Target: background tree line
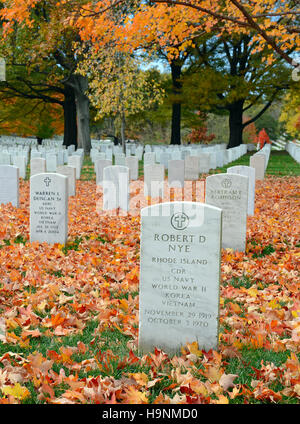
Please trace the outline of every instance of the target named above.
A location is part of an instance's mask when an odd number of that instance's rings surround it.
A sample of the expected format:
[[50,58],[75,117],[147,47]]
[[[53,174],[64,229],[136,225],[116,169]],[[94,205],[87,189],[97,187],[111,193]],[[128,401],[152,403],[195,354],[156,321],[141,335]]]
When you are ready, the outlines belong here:
[[[228,142],[228,147],[234,147],[245,141],[253,141],[256,131],[264,127],[272,138],[276,138],[284,128],[293,137],[297,136],[299,125],[289,106],[292,102],[297,117],[299,113],[299,84],[291,78],[291,65],[285,56],[292,57],[297,44],[279,47],[285,53],[274,56],[274,47],[271,43],[260,44],[255,28],[247,27],[247,31],[239,31],[235,28],[224,29],[221,21],[216,21],[209,30],[199,22],[193,24],[193,31],[183,29],[184,36],[177,35],[178,14],[163,25],[158,19],[149,34],[140,32],[139,21],[134,28],[140,37],[137,45],[135,33],[128,30],[131,48],[125,45],[117,30],[125,31],[130,15],[139,16],[139,2],[119,2],[119,6],[103,8],[83,14],[88,2],[75,0],[69,2],[39,1],[24,9],[20,19],[19,2],[10,2],[10,10],[5,2],[0,3],[2,37],[0,42],[1,54],[7,61],[7,81],[0,83],[0,126],[1,132],[35,136],[40,139],[63,133],[65,145],[75,144],[89,152],[91,145],[91,133],[96,137],[114,136],[120,139],[133,138],[148,142],[161,142],[175,144],[192,141],[197,142],[221,141]],[[79,21],[83,15],[85,26],[87,17],[95,27],[98,21],[96,36],[82,36],[82,28],[74,23]],[[298,14],[295,19],[288,15],[290,25],[299,21]],[[106,2],[96,2],[101,6],[105,7]],[[78,10],[77,21],[73,11]],[[147,14],[154,11],[149,7]],[[99,16],[104,20],[98,23]]]

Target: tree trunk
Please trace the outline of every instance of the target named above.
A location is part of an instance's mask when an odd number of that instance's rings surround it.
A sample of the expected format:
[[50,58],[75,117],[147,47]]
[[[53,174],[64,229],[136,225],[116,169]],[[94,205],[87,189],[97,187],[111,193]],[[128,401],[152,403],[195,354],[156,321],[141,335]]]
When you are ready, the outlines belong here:
[[175,61],[171,61],[171,69],[173,89],[172,88],[174,98],[172,106],[171,137],[170,145],[171,144],[181,145],[181,101],[180,97],[181,93],[182,85],[180,81],[181,73],[181,68],[182,66]]
[[238,146],[243,143],[243,110],[244,100],[239,100],[232,104],[229,108],[229,142],[227,148],[230,148]]
[[176,145],[180,145],[181,143],[181,104],[179,103],[173,103],[172,108],[172,117],[171,138],[171,143],[169,144]]
[[73,144],[77,147],[77,131],[76,112],[76,108],[75,97],[73,89],[69,87],[65,87],[65,99],[63,104],[64,114],[64,140],[63,145],[68,146]]
[[89,154],[91,148],[90,129],[90,103],[88,98],[86,94],[88,87],[88,78],[80,75],[73,75],[72,80],[72,84],[74,88],[76,103],[77,118],[78,136],[77,138],[79,147],[84,149],[85,154]]
[[126,123],[125,120],[125,116],[124,112],[122,112],[121,121],[121,137],[122,147],[123,153],[126,153],[125,140],[125,127]]

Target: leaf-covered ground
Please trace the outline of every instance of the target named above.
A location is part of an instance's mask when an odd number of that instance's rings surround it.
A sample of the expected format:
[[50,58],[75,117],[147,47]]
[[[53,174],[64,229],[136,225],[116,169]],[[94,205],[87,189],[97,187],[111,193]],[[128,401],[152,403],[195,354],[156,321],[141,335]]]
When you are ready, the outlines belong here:
[[139,243],[140,225],[139,216],[102,216],[96,213],[96,202],[100,201],[94,181],[77,181],[77,196],[69,200],[69,240],[67,246],[29,243],[29,181],[22,181],[20,189],[20,209],[0,204],[0,403],[153,403],[300,403],[300,252],[299,229],[300,177],[272,177],[257,183],[255,217],[248,217],[247,248],[246,253],[235,253],[228,249],[222,251],[221,296],[220,303],[220,351],[203,352],[192,342],[181,349],[181,355],[170,357],[158,350],[140,357],[137,350],[139,295]]

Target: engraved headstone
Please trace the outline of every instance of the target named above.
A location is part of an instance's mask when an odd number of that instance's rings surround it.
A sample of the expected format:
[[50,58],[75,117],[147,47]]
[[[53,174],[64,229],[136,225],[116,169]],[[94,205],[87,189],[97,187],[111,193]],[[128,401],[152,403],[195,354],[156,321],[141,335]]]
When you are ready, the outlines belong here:
[[104,168],[108,166],[112,166],[112,160],[100,160],[96,159],[95,164],[96,181],[96,185],[102,185],[103,183],[103,172]]
[[210,161],[210,154],[208,153],[200,153],[198,157],[199,157],[199,172],[202,173],[208,173],[211,168]]
[[265,165],[266,159],[265,155],[261,154],[255,154],[250,157],[250,167],[256,168],[255,169],[255,176],[256,180],[262,180],[264,179],[265,171]]
[[107,147],[105,151],[106,160],[111,160],[112,162],[113,156],[113,152],[112,148]]
[[115,156],[115,165],[125,166],[125,159],[126,157],[124,153],[117,153]]
[[248,178],[248,215],[254,215],[255,199],[255,168],[239,165],[241,166],[235,166],[227,168],[227,173],[232,173],[247,176]]
[[64,175],[68,177],[68,195],[71,196],[75,196],[76,194],[76,168],[68,165],[61,165],[63,166],[58,166],[56,172],[59,174]]
[[229,174],[220,174],[208,176],[206,179],[206,184],[205,203],[223,209],[222,248],[231,248],[238,251],[245,251],[246,241],[247,212],[248,208],[248,177],[240,175],[227,173]]
[[11,159],[11,155],[7,152],[0,152],[0,165],[10,165],[12,164]]
[[30,241],[46,242],[50,244],[58,243],[65,244],[67,240],[68,230],[68,179],[65,175],[50,173],[36,174],[30,178]]
[[148,165],[156,164],[155,163],[156,157],[154,152],[147,152],[145,153],[144,154],[144,158],[143,156],[144,162],[144,167]]
[[94,164],[95,164],[97,160],[106,160],[106,154],[103,152],[99,152],[95,154],[94,159]]
[[168,184],[170,188],[184,188],[184,173],[185,175],[184,161],[182,160],[170,160],[168,163]]
[[23,179],[25,179],[26,175],[26,157],[24,156],[17,156],[13,157],[13,165],[19,168],[19,177]]
[[170,354],[179,352],[182,345],[196,341],[200,349],[209,350],[218,348],[220,266],[221,256],[220,250],[222,211],[215,207],[195,202],[174,202],[157,204],[141,210],[141,254],[140,277],[139,350],[146,353],[157,347]]
[[163,152],[160,154],[159,163],[164,165],[165,169],[168,169],[168,162],[171,158],[171,157],[170,153],[166,152]]
[[199,176],[199,157],[195,156],[188,156],[184,158],[185,164],[185,180],[190,180],[195,181],[193,180],[198,180]]
[[57,164],[57,156],[56,154],[48,153],[50,154],[46,154],[46,168],[47,172],[56,172]]
[[57,158],[57,166],[63,166],[64,164],[64,150],[58,150],[56,154]]
[[134,156],[129,156],[131,157],[126,157],[125,164],[129,169],[129,176],[130,180],[136,180],[138,179],[139,163],[138,158]]
[[104,168],[103,173],[103,210],[113,210],[119,208],[124,211],[128,211],[129,207],[129,168],[124,166],[115,165],[113,166],[109,166]]
[[11,203],[14,207],[19,207],[19,168],[14,166],[8,165],[0,165],[0,204],[4,204]]
[[31,176],[42,173],[46,172],[46,160],[43,158],[37,157],[35,157],[31,159],[30,164],[30,174]]
[[171,154],[172,161],[173,160],[182,160],[182,152],[178,149],[176,150],[174,150]]
[[153,164],[151,165],[146,165],[144,168],[144,194],[147,198],[149,196],[153,198],[158,197],[163,197],[164,193],[164,182],[165,172],[163,164]]
[[81,171],[81,156],[79,155],[73,155],[68,157],[68,165],[76,168],[76,179],[80,179]]

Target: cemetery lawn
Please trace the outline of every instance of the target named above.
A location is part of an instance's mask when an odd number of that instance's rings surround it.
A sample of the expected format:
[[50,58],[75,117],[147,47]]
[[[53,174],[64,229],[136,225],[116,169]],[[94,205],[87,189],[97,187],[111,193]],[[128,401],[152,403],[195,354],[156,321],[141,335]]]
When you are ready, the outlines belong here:
[[[242,404],[297,404],[300,398],[300,294],[299,185],[299,165],[285,152],[272,152],[265,181],[257,181],[255,215],[248,218],[247,247],[245,254],[226,249],[222,251],[220,298],[219,350],[206,352],[200,349],[196,342],[191,341],[174,356],[169,356],[157,349],[147,355],[140,355],[137,349],[139,298],[139,252],[140,216],[113,217],[101,216],[95,212],[97,198],[93,165],[89,159],[85,159],[81,180],[77,181],[77,194],[69,200],[69,236],[67,245],[39,243],[29,243],[29,180],[20,181],[20,208],[16,209],[10,205],[0,205],[0,403],[49,403],[54,404],[92,403],[161,404],[165,403]],[[229,165],[249,164],[249,154]]]
[[[270,155],[268,166],[266,170],[266,175],[289,176],[300,176],[300,167],[298,163],[290,156],[288,152],[284,151],[272,151]],[[225,166],[217,169],[217,172],[226,172],[228,167],[239,165],[249,166],[249,162],[250,158],[255,152],[248,152],[247,154]],[[211,171],[210,173],[215,173],[215,171]]]

